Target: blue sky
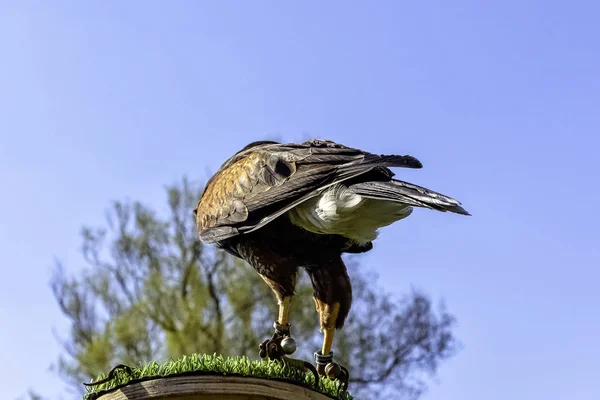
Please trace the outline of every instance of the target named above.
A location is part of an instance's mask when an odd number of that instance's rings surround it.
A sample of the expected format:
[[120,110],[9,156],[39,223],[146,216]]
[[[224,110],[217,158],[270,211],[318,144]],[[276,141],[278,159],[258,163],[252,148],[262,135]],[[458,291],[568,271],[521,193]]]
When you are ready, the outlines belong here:
[[0,7],[0,177],[4,191],[0,199],[0,325],[2,397],[15,398],[31,387],[53,398],[71,398],[49,367],[60,351],[52,332],[64,333],[67,325],[55,305],[47,283],[55,256],[73,270],[81,267],[79,226],[101,224],[109,201],[131,197],[164,208],[164,186],[186,174],[199,182],[247,142],[273,136],[292,142],[310,137],[327,138],[374,152],[412,154],[424,163],[422,171],[397,170],[398,177],[459,198],[472,214],[471,218],[419,210],[406,220],[384,230],[373,251],[362,260],[377,270],[385,287],[400,295],[415,286],[446,302],[459,321],[456,332],[465,348],[442,366],[423,400],[598,399],[600,318],[598,205],[598,155],[600,119],[600,5],[593,1],[499,1],[494,3],[473,1],[284,2],[242,1],[168,2],[4,2]]

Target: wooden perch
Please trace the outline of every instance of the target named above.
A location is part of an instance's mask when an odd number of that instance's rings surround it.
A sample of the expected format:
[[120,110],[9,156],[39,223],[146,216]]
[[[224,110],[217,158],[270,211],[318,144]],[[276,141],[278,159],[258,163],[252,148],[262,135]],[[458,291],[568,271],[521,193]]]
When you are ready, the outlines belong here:
[[98,400],[146,400],[150,399],[159,400],[175,399],[180,400],[331,400],[331,398],[304,387],[290,383],[265,379],[227,376],[216,376],[207,375],[203,376],[181,376],[156,379],[134,383],[99,397]]

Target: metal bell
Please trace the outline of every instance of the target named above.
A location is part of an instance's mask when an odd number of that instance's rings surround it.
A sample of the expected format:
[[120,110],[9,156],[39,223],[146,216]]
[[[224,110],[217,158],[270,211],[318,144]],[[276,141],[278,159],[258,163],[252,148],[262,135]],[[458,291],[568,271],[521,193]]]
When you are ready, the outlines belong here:
[[336,363],[331,362],[326,365],[325,369],[325,373],[328,377],[329,378],[333,380],[340,376],[342,372],[340,365]]
[[289,355],[295,352],[297,348],[296,342],[293,338],[289,337],[286,337],[282,339],[281,344],[281,348],[285,354]]

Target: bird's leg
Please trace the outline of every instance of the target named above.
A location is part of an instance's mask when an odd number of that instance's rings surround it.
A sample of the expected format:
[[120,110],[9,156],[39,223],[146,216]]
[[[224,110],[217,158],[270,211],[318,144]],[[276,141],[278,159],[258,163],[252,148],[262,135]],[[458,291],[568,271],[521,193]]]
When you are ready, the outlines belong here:
[[260,350],[259,354],[261,358],[267,357],[271,360],[279,360],[289,365],[306,372],[311,371],[315,379],[314,384],[318,388],[319,380],[319,375],[315,367],[309,362],[287,357],[296,351],[296,342],[290,335],[290,326],[288,319],[292,296],[285,296],[282,300],[278,294],[279,316],[278,320],[274,322],[273,326],[275,331],[271,339],[266,340],[260,344]]
[[346,368],[338,364],[333,362],[333,356],[332,347],[336,322],[340,308],[340,303],[327,304],[316,298],[314,298],[316,308],[320,318],[320,323],[324,336],[321,350],[314,353],[314,355],[318,373],[323,376],[327,376],[331,379],[339,379],[342,383],[342,387],[345,391],[348,386],[349,374]]
[[283,326],[289,325],[288,322],[291,300],[292,300],[292,296],[284,296],[282,300],[278,299],[279,311],[279,316],[278,323]]
[[[272,360],[281,358],[286,355],[290,355],[296,351],[296,344],[290,335],[289,315],[292,296],[282,294],[281,286],[276,284],[275,282],[266,277],[261,275],[263,279],[271,288],[275,294],[279,305],[279,313],[278,318],[273,325],[275,331],[271,339],[267,339],[259,346],[260,350],[259,354],[261,358],[267,357]],[[292,292],[295,282],[295,276],[292,283]]]
[[[348,370],[342,366],[333,362],[333,356],[332,347],[335,329],[341,329],[348,315],[352,301],[352,286],[345,265],[339,255],[333,257],[323,258],[321,268],[305,268],[310,277],[314,289],[313,296],[317,313],[319,314],[321,330],[324,334],[322,348],[314,354],[315,361],[318,373],[331,379],[338,379],[342,384],[340,388],[347,389],[349,378]],[[322,266],[327,263],[327,267]]]
[[260,357],[263,358],[268,356],[271,359],[280,359],[285,355],[291,355],[296,349],[296,345],[295,340],[290,337],[290,325],[288,322],[288,318],[291,300],[291,296],[286,296],[279,303],[279,319],[273,323],[273,326],[275,331],[271,339],[265,340],[260,346]]

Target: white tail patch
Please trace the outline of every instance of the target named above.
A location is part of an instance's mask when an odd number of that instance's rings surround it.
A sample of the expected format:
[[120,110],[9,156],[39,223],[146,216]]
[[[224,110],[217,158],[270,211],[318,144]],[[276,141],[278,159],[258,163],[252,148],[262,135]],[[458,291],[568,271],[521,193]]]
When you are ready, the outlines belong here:
[[353,192],[343,184],[337,184],[327,189],[320,195],[300,204],[288,212],[291,222],[309,231],[320,234],[335,234],[350,238],[359,243],[366,243],[375,239],[378,233],[378,229],[391,224],[410,215],[413,207],[401,203],[382,200],[367,199]]

